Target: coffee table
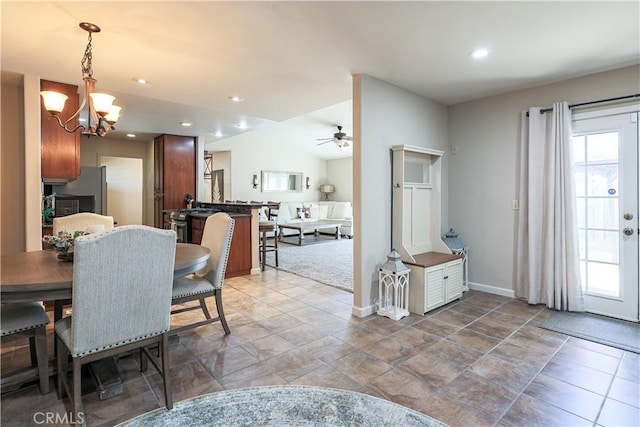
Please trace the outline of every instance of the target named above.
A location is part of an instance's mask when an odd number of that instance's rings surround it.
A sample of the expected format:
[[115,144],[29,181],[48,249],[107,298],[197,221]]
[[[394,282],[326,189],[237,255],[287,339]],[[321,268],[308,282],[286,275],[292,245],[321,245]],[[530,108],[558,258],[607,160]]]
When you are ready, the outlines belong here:
[[[286,223],[278,224],[278,228],[283,229],[290,229],[298,231],[298,246],[302,246],[304,242],[304,231],[314,231],[314,235],[318,237],[319,229],[335,228],[335,239],[341,239],[340,228],[341,230],[341,223],[328,220],[322,220],[320,221],[293,223]],[[283,241],[283,234],[279,233],[280,240]]]

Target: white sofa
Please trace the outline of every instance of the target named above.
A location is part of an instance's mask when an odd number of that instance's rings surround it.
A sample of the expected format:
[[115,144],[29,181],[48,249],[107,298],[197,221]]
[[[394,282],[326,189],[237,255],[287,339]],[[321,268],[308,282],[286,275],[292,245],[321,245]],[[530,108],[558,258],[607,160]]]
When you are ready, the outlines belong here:
[[[313,222],[325,220],[341,224],[341,234],[346,237],[353,238],[353,211],[351,202],[325,201],[311,201],[309,202],[280,202],[280,206],[277,217],[277,223],[288,223]],[[297,230],[281,229],[281,233],[286,236],[296,234]],[[335,228],[327,228],[326,233],[335,233]],[[303,219],[300,215],[305,215],[305,211],[307,216]],[[320,228],[320,232],[326,231]]]

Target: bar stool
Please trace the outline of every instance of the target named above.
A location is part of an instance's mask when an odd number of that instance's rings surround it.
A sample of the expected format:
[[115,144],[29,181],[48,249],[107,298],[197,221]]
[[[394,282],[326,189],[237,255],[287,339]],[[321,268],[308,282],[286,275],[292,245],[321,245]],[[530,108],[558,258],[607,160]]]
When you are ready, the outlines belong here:
[[[266,256],[267,252],[274,252],[275,256],[275,267],[278,267],[278,229],[276,221],[259,221],[259,232],[261,241],[260,248],[261,266],[261,270],[264,272],[266,264]],[[269,232],[273,232],[274,237],[273,244],[269,244],[267,238],[267,233],[271,233]]]

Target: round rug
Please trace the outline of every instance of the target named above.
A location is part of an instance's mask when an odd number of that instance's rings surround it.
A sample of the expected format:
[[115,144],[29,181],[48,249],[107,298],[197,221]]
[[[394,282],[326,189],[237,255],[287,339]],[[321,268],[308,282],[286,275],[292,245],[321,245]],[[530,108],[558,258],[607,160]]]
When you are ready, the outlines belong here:
[[176,403],[173,409],[159,408],[118,425],[127,427],[156,425],[169,426],[324,426],[446,426],[437,420],[392,402],[364,394],[342,390],[305,386],[270,386],[222,391],[199,396]]

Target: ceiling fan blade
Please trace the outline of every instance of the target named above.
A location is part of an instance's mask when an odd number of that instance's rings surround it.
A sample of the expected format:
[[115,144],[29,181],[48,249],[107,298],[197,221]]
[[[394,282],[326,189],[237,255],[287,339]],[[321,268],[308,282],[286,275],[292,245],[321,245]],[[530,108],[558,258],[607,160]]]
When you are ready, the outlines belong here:
[[351,141],[354,139],[350,136],[346,136],[342,138],[344,140]]
[[335,138],[331,137],[329,138],[318,138],[315,140],[320,141],[330,141],[334,139]]
[[327,141],[318,143],[318,144],[315,145],[317,146],[323,145],[330,142],[332,141],[330,140],[329,140]]

